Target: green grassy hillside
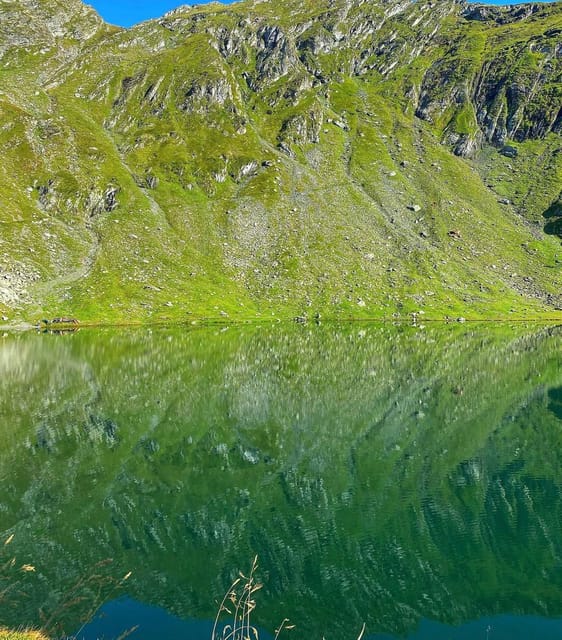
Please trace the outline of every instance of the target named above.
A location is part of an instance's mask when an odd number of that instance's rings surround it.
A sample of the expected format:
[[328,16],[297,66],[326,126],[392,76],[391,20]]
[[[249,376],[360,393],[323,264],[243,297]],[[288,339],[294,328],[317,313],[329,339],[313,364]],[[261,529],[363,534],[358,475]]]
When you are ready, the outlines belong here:
[[562,69],[560,53],[561,3],[500,9],[443,0],[402,4],[352,0],[288,2],[242,2],[181,8],[161,18],[124,31],[106,25],[79,1],[44,0],[39,8],[27,1],[1,5],[0,24],[4,38],[0,71],[0,169],[0,312],[12,322],[67,315],[91,322],[261,318],[274,316],[399,317],[422,311],[430,318],[560,317],[562,283],[560,234]]

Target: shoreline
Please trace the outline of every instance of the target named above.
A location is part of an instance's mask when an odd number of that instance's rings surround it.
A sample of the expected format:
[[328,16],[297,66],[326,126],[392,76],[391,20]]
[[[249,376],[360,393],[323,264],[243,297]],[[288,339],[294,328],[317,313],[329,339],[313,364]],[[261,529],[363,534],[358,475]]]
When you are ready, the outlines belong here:
[[486,324],[495,325],[513,323],[522,324],[551,325],[562,324],[562,313],[558,316],[534,317],[508,317],[476,318],[464,317],[452,318],[448,317],[442,318],[420,316],[416,314],[394,318],[382,317],[349,317],[345,318],[331,317],[316,319],[304,319],[300,317],[272,318],[255,317],[242,319],[238,318],[208,317],[188,320],[122,321],[107,322],[86,321],[77,323],[37,324],[26,322],[0,325],[0,332],[7,333],[19,333],[34,331],[41,333],[58,332],[66,332],[71,333],[83,329],[112,329],[163,327],[207,327],[218,326],[223,327],[249,325],[278,324],[298,324],[302,325],[359,323],[389,325],[408,325],[420,328],[425,324],[439,325]]

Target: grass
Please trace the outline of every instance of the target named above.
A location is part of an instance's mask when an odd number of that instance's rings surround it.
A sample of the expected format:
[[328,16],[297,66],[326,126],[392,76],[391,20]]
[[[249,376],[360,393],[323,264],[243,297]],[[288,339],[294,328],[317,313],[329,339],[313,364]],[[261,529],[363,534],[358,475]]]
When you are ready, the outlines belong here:
[[[230,586],[221,603],[215,619],[211,636],[211,640],[242,640],[259,637],[258,631],[251,622],[252,614],[256,607],[256,603],[254,597],[255,593],[264,586],[255,580],[255,572],[258,566],[256,556],[247,577],[241,573]],[[226,624],[219,631],[219,619],[224,612],[233,618],[230,623]],[[276,633],[275,639],[279,634],[281,628]]]
[[[0,596],[0,603],[11,597],[11,593],[18,588],[19,580],[14,578],[13,571],[17,568],[18,572],[29,573],[34,572],[35,568],[27,563],[17,567],[16,558],[12,557],[5,561],[3,560],[0,566],[0,583],[1,587]],[[48,640],[47,636],[41,631],[29,629],[11,630],[0,627],[0,640]],[[14,535],[10,535],[4,542],[3,547],[6,551],[14,539]]]
[[[256,556],[247,575],[240,573],[228,589],[218,609],[211,635],[211,640],[259,640],[259,630],[253,623],[252,619],[256,606],[255,594],[263,588],[263,584],[257,581],[255,575],[258,568],[258,557]],[[278,640],[283,633],[295,629],[295,625],[291,624],[289,618],[284,618],[274,633],[274,640]],[[362,640],[366,628],[364,624],[356,640]],[[225,623],[221,623],[221,617],[225,612],[229,620]]]
[[[106,572],[105,568],[111,565],[112,560],[104,560],[99,562],[92,568],[92,572],[86,576],[80,577],[77,582],[65,592],[64,596],[53,609],[39,610],[39,615],[41,619],[41,627],[37,630],[31,629],[11,630],[0,628],[0,640],[47,640],[53,637],[61,637],[63,621],[75,607],[79,608],[85,622],[75,636],[78,637],[83,628],[96,614],[102,605],[117,593],[133,573],[128,572],[121,580],[117,580]],[[21,575],[36,573],[36,567],[28,563],[20,564],[14,555],[0,566],[0,604],[8,604],[13,597],[21,598],[24,593]],[[15,535],[11,534],[4,543],[3,548],[7,550],[14,541]],[[117,640],[121,640],[131,632],[128,632]]]
[[48,640],[48,637],[39,631],[29,630],[22,630],[18,631],[12,630],[0,629],[0,640]]
[[[256,608],[255,594],[263,588],[263,584],[257,581],[256,574],[258,567],[258,559],[256,555],[247,576],[241,572],[228,589],[218,609],[212,631],[210,640],[259,640],[259,632],[253,621],[253,614]],[[48,640],[52,633],[48,635],[43,631],[27,629],[17,630],[11,630],[0,628],[0,640]],[[63,615],[68,603],[64,603],[60,608],[53,612],[45,622],[45,628],[55,629],[57,617]],[[296,626],[291,624],[289,619],[285,617],[274,633],[274,640],[278,640],[282,633],[293,630]],[[92,577],[80,581],[68,596],[70,604],[74,599],[83,584],[92,582]],[[87,620],[91,620],[103,602],[98,602],[92,610],[88,613]],[[29,565],[23,565],[21,569],[27,572],[36,570]],[[121,586],[132,574],[128,574],[116,585]],[[221,622],[222,614],[227,614],[230,619],[226,622]],[[361,640],[365,631],[364,624],[357,640]],[[13,536],[9,537],[3,546],[8,546],[13,540]],[[119,637],[124,638],[134,632],[134,628]],[[7,564],[10,568],[16,564],[13,560]],[[80,636],[81,628],[76,635]]]
[[[0,132],[6,178],[0,186],[0,275],[7,276],[11,297],[3,296],[0,279],[0,310],[15,323],[67,315],[91,323],[190,321],[210,318],[239,320],[321,314],[333,318],[403,318],[421,309],[436,320],[451,317],[525,319],[552,317],[562,288],[559,238],[544,232],[543,214],[558,197],[562,164],[557,133],[535,132],[559,97],[558,63],[548,52],[561,19],[559,4],[542,9],[531,20],[504,24],[463,20],[445,2],[429,14],[418,2],[385,22],[378,31],[362,36],[362,25],[381,22],[382,8],[372,3],[352,8],[341,23],[343,4],[307,2],[278,5],[271,3],[184,9],[161,25],[153,22],[125,31],[102,26],[88,41],[77,45],[69,35],[72,53],[63,73],[53,52],[38,58],[46,33],[33,33],[37,46],[8,59],[0,74],[4,81],[0,109],[5,126]],[[466,91],[484,71],[501,85],[496,96],[481,96],[489,109],[517,109],[506,92],[515,74],[533,87],[519,123],[518,159],[506,159],[488,144],[470,161],[452,155],[449,135],[480,136],[483,125],[476,114],[483,112]],[[272,23],[280,28],[280,44],[269,52],[259,51],[260,25]],[[425,120],[415,117],[416,92],[425,91]],[[107,207],[103,197],[109,187],[117,188],[117,208]],[[257,169],[244,177],[239,169],[253,161]],[[290,35],[295,24],[305,29],[298,37]],[[53,13],[58,5],[49,0],[43,9]],[[336,44],[333,33],[344,30],[346,36]],[[408,207],[415,203],[423,209],[413,216]],[[146,176],[159,179],[149,189]],[[92,14],[82,18],[91,27]]]

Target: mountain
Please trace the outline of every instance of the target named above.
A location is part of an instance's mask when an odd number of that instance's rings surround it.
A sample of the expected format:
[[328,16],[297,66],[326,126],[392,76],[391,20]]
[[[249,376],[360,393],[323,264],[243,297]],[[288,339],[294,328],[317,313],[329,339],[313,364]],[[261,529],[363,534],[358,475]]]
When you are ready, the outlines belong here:
[[186,6],[127,30],[110,26],[79,0],[1,0],[0,5],[0,172],[0,313],[14,323],[68,315],[90,322],[212,318],[331,317],[397,317],[424,312],[427,318],[559,317],[562,306],[562,3],[494,7],[447,0],[286,0],[246,0],[229,5]]

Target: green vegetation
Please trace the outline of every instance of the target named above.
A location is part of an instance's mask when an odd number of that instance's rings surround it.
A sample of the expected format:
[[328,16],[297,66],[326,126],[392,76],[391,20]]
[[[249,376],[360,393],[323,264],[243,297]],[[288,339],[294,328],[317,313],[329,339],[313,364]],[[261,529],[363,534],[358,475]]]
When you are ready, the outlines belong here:
[[[373,323],[263,324],[248,327],[99,329],[60,336],[23,333],[0,340],[1,540],[15,533],[10,555],[36,566],[36,572],[18,573],[26,598],[14,597],[1,611],[0,625],[41,627],[40,608],[71,634],[100,603],[114,598],[114,584],[132,570],[125,594],[185,619],[212,620],[227,589],[255,553],[259,555],[265,587],[259,596],[259,626],[273,631],[287,615],[297,627],[294,637],[354,638],[365,621],[370,634],[378,630],[404,637],[423,617],[454,624],[503,611],[560,617],[562,597],[562,532],[561,329],[505,323],[415,327]],[[91,585],[86,578],[100,574],[114,580]],[[338,614],[326,624],[326,609]]]
[[0,629],[0,640],[48,640],[47,637],[40,632],[36,631],[18,631],[4,630]]
[[[259,640],[259,630],[253,625],[253,614],[256,608],[255,594],[263,588],[263,584],[257,581],[256,574],[258,567],[258,559],[256,555],[247,576],[241,572],[228,589],[219,607],[214,623],[210,640]],[[284,618],[275,631],[274,640],[278,640],[282,633],[293,630],[296,626],[291,624],[289,618]],[[365,631],[365,623],[357,639],[361,640]],[[223,614],[227,614],[227,621],[220,623]]]
[[[14,591],[18,593],[19,582],[14,575],[16,571],[25,573],[34,572],[35,568],[31,565],[25,564],[16,568],[16,558],[10,558],[6,561],[2,554],[0,557],[0,607],[6,605],[8,599]],[[42,632],[34,630],[26,629],[10,630],[0,626],[0,640],[49,640]],[[12,534],[6,538],[3,544],[3,549],[0,548],[0,552],[5,551],[10,546],[15,536]]]
[[[481,20],[463,14],[463,6],[448,0],[399,6],[345,0],[286,3],[243,1],[230,6],[183,7],[161,19],[124,30],[109,27],[78,0],[23,1],[16,9],[0,8],[6,29],[0,74],[0,147],[5,178],[0,185],[0,313],[14,323],[68,315],[86,322],[187,321],[305,316],[391,318],[423,310],[429,318],[560,318],[562,284],[560,236],[543,216],[558,199],[562,177],[560,133],[561,60],[555,53],[562,16],[560,2],[526,10],[491,8]],[[499,153],[506,143],[517,151],[516,158]]]

